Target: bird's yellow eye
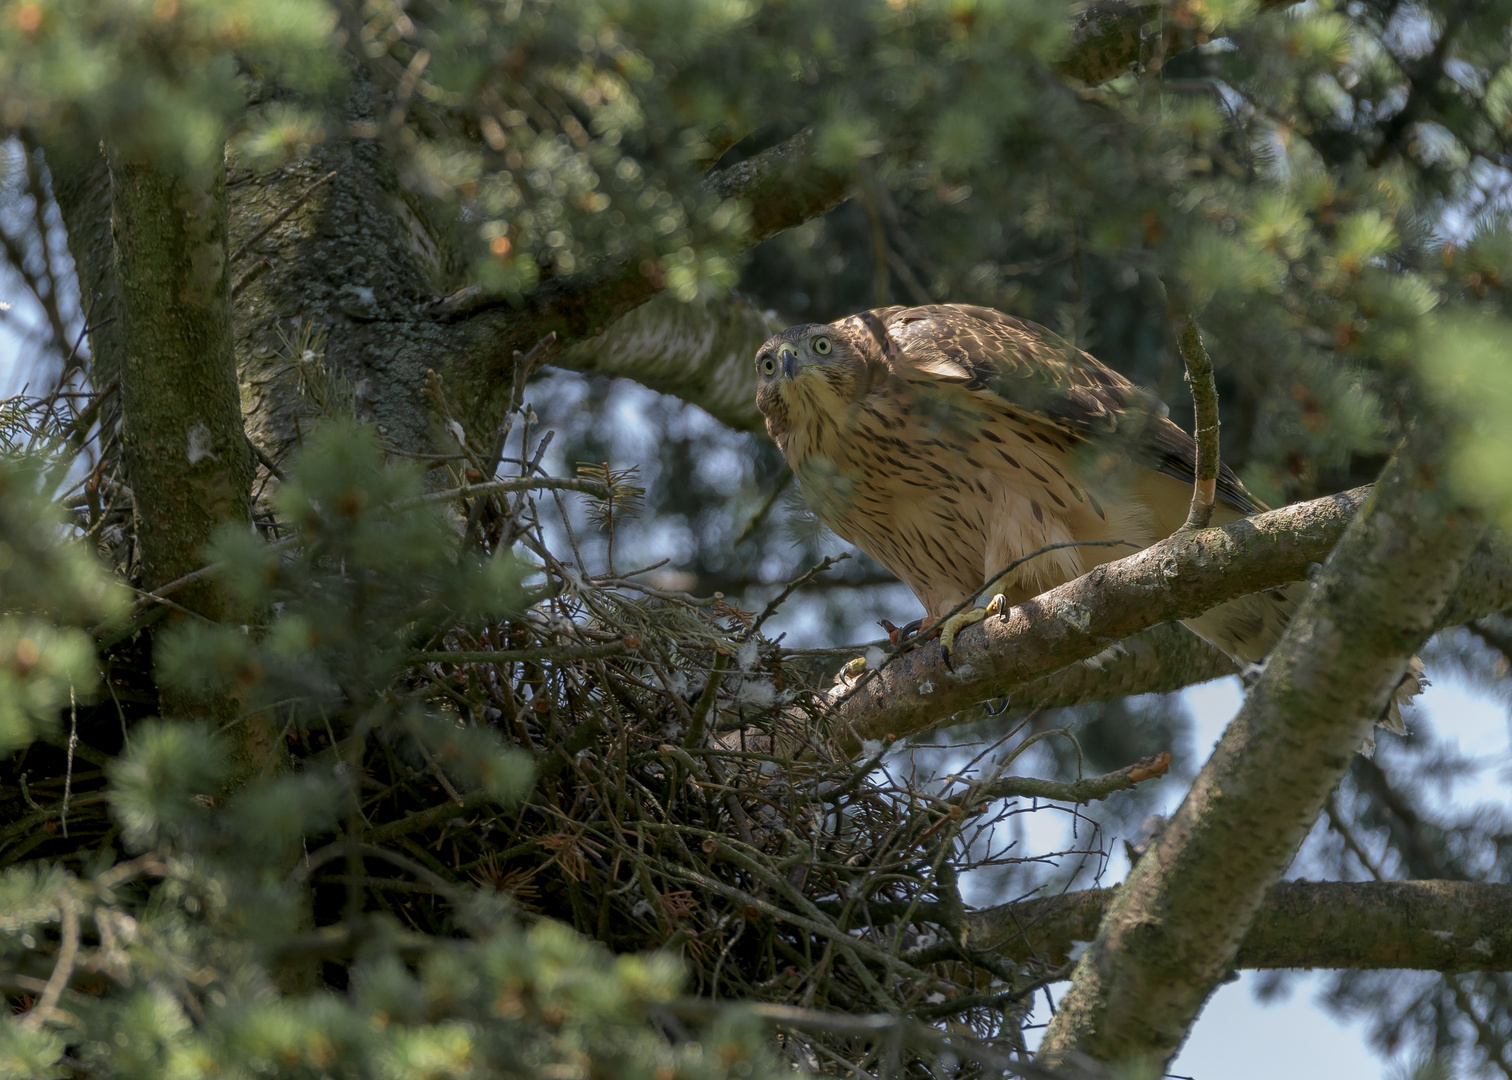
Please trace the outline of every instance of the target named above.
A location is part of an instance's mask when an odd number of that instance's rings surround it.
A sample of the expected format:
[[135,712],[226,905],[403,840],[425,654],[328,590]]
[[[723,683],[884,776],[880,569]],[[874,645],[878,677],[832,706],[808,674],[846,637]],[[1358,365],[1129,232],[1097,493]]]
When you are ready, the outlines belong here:
[[769,354],[762,356],[760,363],[761,372],[766,375],[771,375],[775,374],[777,367],[775,359]]
[[814,339],[812,345],[815,352],[820,355],[828,355],[831,350],[831,342],[829,338],[821,336]]

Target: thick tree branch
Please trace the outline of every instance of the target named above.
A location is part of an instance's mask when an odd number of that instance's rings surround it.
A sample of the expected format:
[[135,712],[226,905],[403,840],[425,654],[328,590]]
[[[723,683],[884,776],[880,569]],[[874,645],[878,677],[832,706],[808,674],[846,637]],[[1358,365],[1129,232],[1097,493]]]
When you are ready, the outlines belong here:
[[[1414,969],[1447,972],[1512,970],[1512,885],[1444,881],[1339,882],[1281,881],[1268,892],[1241,944],[1233,966],[1240,968]],[[1067,962],[1074,943],[1092,941],[1118,890],[1107,888],[1016,902],[972,913],[966,918],[971,941],[1020,963],[1036,958],[1054,968]]]
[[[454,348],[471,357],[506,357],[529,348],[549,333],[557,333],[558,347],[549,362],[572,369],[622,375],[697,404],[738,430],[759,430],[763,424],[754,406],[754,374],[748,360],[768,335],[762,319],[736,298],[702,303],[683,313],[671,299],[658,299],[655,313],[637,310],[662,291],[661,272],[652,264],[628,262],[550,279],[526,297],[521,310],[473,286],[434,306],[431,313],[453,326]],[[786,141],[704,178],[705,191],[746,202],[752,218],[744,246],[753,246],[828,211],[852,196],[854,173],[821,162],[813,129],[805,129]],[[1060,65],[1061,73],[1095,84],[1128,71],[1132,65],[1172,54],[1197,40],[1177,19],[1162,19],[1160,6],[1105,2],[1085,7],[1074,19],[1070,45]],[[508,378],[507,365],[494,362],[482,388],[485,399],[494,397],[492,381]],[[1268,7],[1292,0],[1267,0]]]
[[734,296],[722,301],[681,303],[664,293],[615,320],[602,334],[570,346],[552,358],[553,365],[579,371],[630,378],[652,389],[693,402],[735,430],[759,431],[764,420],[755,406],[755,352],[782,325],[765,312]]
[[1198,683],[1239,674],[1239,669],[1230,658],[1179,623],[1164,623],[1132,636],[1087,659],[1025,684],[1008,695],[1009,714],[1020,715],[1034,711],[1080,705],[1149,693],[1170,693]]
[[[741,371],[738,382],[723,381],[732,368],[723,358],[754,350],[769,334],[751,342],[751,320],[720,312],[721,301],[691,316],[671,317],[669,301],[661,317],[642,319],[622,327],[614,324],[661,291],[661,276],[653,267],[627,263],[548,280],[526,298],[523,310],[511,310],[499,299],[472,288],[451,296],[434,310],[443,320],[471,322],[477,330],[467,347],[505,357],[526,349],[552,331],[564,347],[595,338],[597,344],[552,357],[552,362],[580,370],[603,370],[630,375],[628,356],[645,348],[654,332],[666,332],[673,341],[692,330],[710,343],[686,355],[690,368],[686,378],[674,376],[670,363],[659,364],[663,376],[645,384],[685,397],[743,430],[759,429],[761,423],[753,405],[741,401],[754,395],[753,378]],[[824,213],[851,197],[853,173],[821,162],[813,129],[806,129],[786,141],[704,178],[705,189],[722,197],[741,199],[749,206],[752,224],[744,244],[750,247]],[[1185,41],[1176,22],[1159,24],[1160,7],[1102,2],[1076,15],[1071,44],[1061,64],[1062,72],[1092,84],[1125,72],[1151,49],[1147,27],[1162,25],[1161,55],[1181,49]],[[595,351],[611,356],[589,369]]]
[[1039,1051],[1046,1062],[1071,1052],[1147,1068],[1161,1066],[1175,1054],[1208,995],[1232,967],[1242,940],[1271,885],[1280,877],[1373,722],[1394,692],[1414,651],[1426,640],[1485,528],[1474,515],[1455,506],[1432,466],[1437,440],[1420,431],[1413,433],[1337,546],[1312,590],[1269,658],[1267,668],[1164,832],[1136,865],[1100,924]]
[[821,163],[815,132],[809,127],[787,140],[728,168],[711,173],[705,180],[705,188],[722,197],[743,199],[750,206],[751,228],[746,239],[748,244],[755,245],[834,208],[851,196],[853,173]]
[[[629,262],[550,279],[526,296],[522,309],[511,308],[505,300],[469,288],[438,304],[434,313],[446,321],[471,323],[479,337],[473,347],[498,349],[507,357],[513,349],[526,350],[548,333],[555,332],[562,346],[597,336],[612,322],[660,293],[663,284],[659,266]],[[851,173],[821,164],[814,134],[807,128],[791,138],[726,169],[709,174],[703,182],[704,189],[723,198],[740,199],[748,205],[752,225],[741,246],[749,247],[832,209],[849,197]]]
[[[1326,559],[1370,489],[1361,488],[1233,522],[1221,528],[1179,534],[1117,562],[1110,563],[963,632],[957,640],[952,670],[944,665],[937,642],[928,642],[878,670],[867,671],[832,692],[832,722],[856,740],[893,738],[920,732],[985,699],[1015,694],[1028,683],[1103,652],[1112,643],[1164,622],[1192,617],[1224,601],[1305,578],[1309,565]],[[1477,554],[1467,568],[1465,589],[1456,591],[1447,611],[1461,622],[1512,606],[1512,553],[1500,538]]]
[[[227,203],[222,169],[197,179],[176,175],[150,163],[115,154],[109,164],[116,279],[120,289],[123,355],[119,373],[124,457],[132,493],[145,587],[149,590],[203,567],[211,535],[223,525],[250,525],[249,499],[254,468],[243,425],[229,303]],[[192,584],[179,595],[181,607],[213,621],[232,621],[243,614],[219,584],[208,580]],[[161,703],[167,716],[207,715],[228,719],[237,714],[237,700],[229,695],[195,696],[164,686]],[[247,761],[267,755],[265,733],[253,723],[238,727],[239,750]]]

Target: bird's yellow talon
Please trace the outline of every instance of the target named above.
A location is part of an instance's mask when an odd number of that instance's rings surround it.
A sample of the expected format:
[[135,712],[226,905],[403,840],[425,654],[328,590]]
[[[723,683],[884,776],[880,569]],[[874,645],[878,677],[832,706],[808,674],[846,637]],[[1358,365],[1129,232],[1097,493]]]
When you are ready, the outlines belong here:
[[952,655],[956,636],[965,627],[982,621],[989,613],[988,608],[978,607],[946,618],[940,625],[940,637],[942,657],[948,668],[952,666]]
[[984,618],[988,616],[1004,616],[1010,607],[1004,594],[998,592],[990,600],[984,610]]
[[841,679],[858,677],[867,667],[867,661],[865,656],[853,658],[844,665],[840,672]]

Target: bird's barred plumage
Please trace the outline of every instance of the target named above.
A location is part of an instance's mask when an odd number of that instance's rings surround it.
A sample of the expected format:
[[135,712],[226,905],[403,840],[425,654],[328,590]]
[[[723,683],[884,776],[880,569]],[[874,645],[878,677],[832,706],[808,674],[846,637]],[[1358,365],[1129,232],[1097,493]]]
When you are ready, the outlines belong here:
[[[826,324],[797,325],[771,338],[757,353],[757,403],[817,517],[907,583],[934,620],[984,588],[1013,560],[1054,542],[1124,540],[1134,547],[1069,547],[1035,557],[996,585],[1009,603],[1017,603],[1171,534],[1184,523],[1190,500],[1195,448],[1191,436],[1167,418],[1162,403],[1086,353],[1034,324],[983,307],[945,304],[876,309]],[[1244,665],[1259,664],[1278,639],[1302,594],[1298,585],[1226,602],[1186,625]],[[1265,508],[1225,465],[1219,474],[1216,525]]]

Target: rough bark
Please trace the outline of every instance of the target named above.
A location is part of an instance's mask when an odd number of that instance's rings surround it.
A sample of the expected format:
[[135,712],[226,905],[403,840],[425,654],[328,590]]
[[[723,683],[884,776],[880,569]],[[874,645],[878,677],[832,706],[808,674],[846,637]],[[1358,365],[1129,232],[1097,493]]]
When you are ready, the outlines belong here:
[[[250,437],[275,462],[297,447],[305,430],[318,416],[349,412],[373,423],[387,443],[410,453],[430,449],[432,410],[422,394],[428,368],[441,372],[452,400],[471,402],[460,333],[430,316],[424,308],[451,278],[454,245],[445,226],[425,214],[426,205],[403,192],[394,162],[379,139],[335,137],[323,142],[306,158],[284,168],[247,176],[229,190],[233,250],[247,250],[231,271],[240,284],[234,310],[237,361]],[[371,120],[367,95],[358,90],[348,113],[353,123]],[[262,238],[245,247],[282,212],[307,195],[298,208]],[[474,412],[481,416],[500,414],[499,401],[481,401]],[[320,345],[304,356],[300,344]],[[310,190],[333,170],[335,178]]]
[[[1173,21],[1167,26],[1160,22],[1161,6],[1106,2],[1087,5],[1074,17],[1071,46],[1060,64],[1062,73],[1094,85],[1128,72],[1135,64],[1148,63],[1154,50],[1175,51],[1178,45],[1177,24]],[[1159,27],[1159,33],[1144,33],[1145,27]]]
[[1149,1068],[1161,1066],[1176,1053],[1206,998],[1232,968],[1241,942],[1271,885],[1279,878],[1401,678],[1413,653],[1429,636],[1484,528],[1477,516],[1454,505],[1431,467],[1434,443],[1420,433],[1395,459],[1335,549],[1242,708],[1177,812],[1122,886],[1077,969],[1041,1046],[1042,1061],[1072,1053]]
[[[1265,897],[1239,947],[1233,966],[1244,969],[1319,968],[1434,970],[1444,972],[1512,970],[1512,885],[1452,881],[1332,882],[1289,881],[1277,883]],[[972,913],[966,919],[971,942],[1020,963],[1035,959],[1054,967],[1065,964],[1076,942],[1091,942],[1119,890],[1105,888],[1010,903]]]
[[[423,393],[429,368],[438,371],[470,437],[487,445],[511,398],[514,350],[527,352],[550,332],[558,336],[547,361],[627,375],[631,364],[649,365],[643,380],[661,390],[692,395],[722,419],[747,427],[754,421],[749,358],[769,333],[761,315],[737,300],[717,306],[680,304],[660,295],[660,274],[637,263],[607,264],[547,280],[517,305],[470,287],[453,291],[462,271],[454,228],[402,188],[394,161],[381,140],[342,136],[329,139],[298,164],[243,179],[230,192],[234,247],[240,248],[304,195],[299,208],[252,245],[233,273],[242,281],[236,304],[237,347],[251,436],[276,461],[299,442],[303,425],[326,406],[312,393],[312,381],[376,424],[387,442],[409,453],[432,449],[432,414]],[[751,244],[823,212],[846,197],[847,176],[818,166],[809,133],[804,133],[704,181],[721,195],[746,199],[752,216]],[[305,327],[325,336],[317,371],[300,362],[290,345]],[[359,78],[348,109],[354,125],[373,120],[371,87]],[[617,319],[628,316],[614,337],[586,345]],[[310,190],[333,170],[335,178]],[[649,312],[637,310],[655,297]]]
[[[1226,600],[1303,579],[1311,565],[1328,557],[1370,489],[1362,488],[1233,522],[1220,528],[1178,534],[1124,559],[1110,563],[963,632],[957,640],[951,669],[944,664],[937,642],[927,642],[881,668],[838,686],[832,694],[831,722],[856,741],[890,739],[923,731],[980,701],[1015,694],[1028,683],[1103,652],[1109,645],[1160,623],[1192,617]],[[1455,591],[1453,611],[1462,621],[1512,606],[1512,553],[1500,539],[1486,545],[1470,562],[1466,589]]]

